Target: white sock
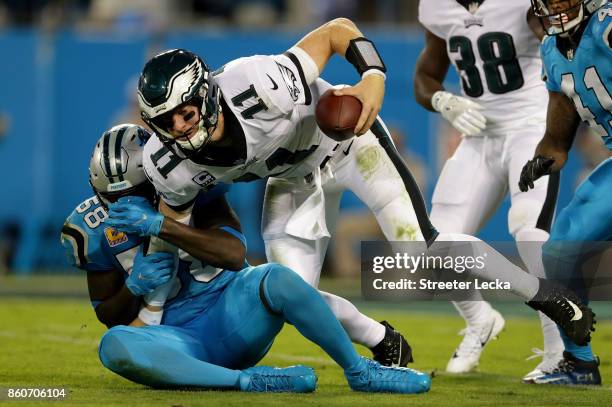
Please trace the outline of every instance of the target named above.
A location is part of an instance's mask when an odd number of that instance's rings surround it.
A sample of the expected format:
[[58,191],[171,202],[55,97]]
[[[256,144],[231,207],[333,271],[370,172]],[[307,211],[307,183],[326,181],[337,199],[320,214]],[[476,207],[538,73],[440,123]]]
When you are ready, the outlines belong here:
[[[545,230],[535,229],[520,230],[516,235],[517,246],[519,253],[529,272],[536,277],[545,278],[545,270],[543,265],[541,252],[543,244],[549,238],[549,234]],[[538,312],[541,324],[544,342],[544,351],[547,353],[560,353],[564,350],[564,345],[556,325],[552,320],[542,313]]]
[[369,317],[361,313],[352,303],[345,299],[330,293],[319,291],[353,342],[371,348],[380,343],[384,338],[386,330],[383,325]]
[[546,231],[537,229],[520,230],[515,236],[518,252],[529,273],[540,278],[545,278],[545,271],[542,260],[542,246],[548,239],[549,235]]
[[547,353],[554,353],[561,354],[565,347],[556,324],[548,317],[541,312],[538,312],[540,319],[542,330],[544,342],[544,351]]
[[478,290],[473,289],[469,291],[470,300],[454,301],[452,303],[469,326],[479,325],[487,321],[493,307],[488,302],[484,300],[482,296]]

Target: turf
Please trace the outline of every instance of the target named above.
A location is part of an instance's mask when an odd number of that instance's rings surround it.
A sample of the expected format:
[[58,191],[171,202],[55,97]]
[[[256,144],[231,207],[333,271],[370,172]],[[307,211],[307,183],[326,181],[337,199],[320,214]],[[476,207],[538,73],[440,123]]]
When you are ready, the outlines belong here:
[[[319,348],[300,337],[293,327],[285,328],[262,363],[283,366],[299,363],[313,366],[319,375],[319,384],[316,393],[307,395],[249,394],[234,392],[204,391],[167,391],[153,390],[127,381],[103,369],[97,358],[97,341],[105,329],[96,320],[88,302],[83,299],[0,298],[0,388],[17,387],[64,387],[69,389],[69,398],[56,403],[60,405],[182,406],[205,405],[288,405],[399,405],[439,406],[544,405],[606,406],[612,404],[612,388],[608,384],[596,389],[545,387],[520,384],[519,378],[538,362],[525,360],[532,347],[539,346],[541,341],[538,324],[534,318],[510,317],[505,330],[498,340],[490,343],[481,361],[480,372],[457,377],[439,373],[459,340],[457,333],[462,327],[461,321],[451,314],[418,312],[414,313],[377,309],[371,310],[374,317],[388,319],[407,335],[415,351],[416,368],[435,373],[431,392],[424,395],[373,395],[356,393],[349,390],[339,369]],[[601,372],[604,379],[612,377],[612,368],[608,362],[612,359],[612,324],[604,321],[599,324],[596,336],[596,350],[602,359]],[[44,404],[50,401],[22,401],[11,403],[19,406]]]

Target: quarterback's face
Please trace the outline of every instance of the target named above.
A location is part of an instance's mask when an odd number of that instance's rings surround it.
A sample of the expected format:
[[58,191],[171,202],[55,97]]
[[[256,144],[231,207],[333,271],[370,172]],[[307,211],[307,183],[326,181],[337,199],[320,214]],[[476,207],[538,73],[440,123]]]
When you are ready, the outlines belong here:
[[195,135],[198,130],[198,125],[201,118],[199,107],[192,105],[184,105],[178,107],[172,114],[172,125],[169,130],[169,133],[176,139],[187,141],[189,139]]

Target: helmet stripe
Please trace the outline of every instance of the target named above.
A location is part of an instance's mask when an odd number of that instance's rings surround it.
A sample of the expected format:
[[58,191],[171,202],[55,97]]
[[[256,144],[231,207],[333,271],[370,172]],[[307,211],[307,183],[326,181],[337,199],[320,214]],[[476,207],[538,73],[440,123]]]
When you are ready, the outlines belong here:
[[108,147],[106,151],[109,161],[109,171],[110,171],[108,175],[111,177],[117,177],[115,154],[115,145],[118,133],[118,129],[114,128],[110,133],[109,142]]
[[122,141],[124,134],[129,127],[125,126],[120,129],[116,137],[115,146],[115,155],[114,159],[116,171],[119,181],[124,181],[124,177],[123,173],[125,172],[122,166],[121,151],[122,145]]
[[107,132],[104,138],[102,152],[101,156],[104,161],[104,165],[105,171],[111,183],[115,182],[115,181],[112,175],[110,164],[110,159],[109,148],[111,135],[115,132]]

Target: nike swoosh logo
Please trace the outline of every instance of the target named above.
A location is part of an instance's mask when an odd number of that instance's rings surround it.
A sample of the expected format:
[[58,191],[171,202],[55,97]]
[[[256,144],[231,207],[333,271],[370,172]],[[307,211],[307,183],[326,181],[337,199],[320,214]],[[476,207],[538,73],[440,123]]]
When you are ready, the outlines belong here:
[[273,85],[274,86],[270,89],[274,90],[278,89],[278,85],[277,84],[269,74],[266,74],[271,81]]
[[537,378],[533,381],[538,384],[544,384],[551,383],[560,382],[562,383],[566,381],[564,377],[557,375],[553,377],[543,377]]
[[481,347],[484,347],[489,340],[495,325],[495,323],[493,323],[489,332],[484,341],[484,343],[481,339]]
[[571,301],[568,300],[569,305],[571,306],[574,311],[574,316],[572,317],[570,321],[577,321],[581,319],[583,315],[581,310],[580,310],[578,306]]
[[354,142],[354,140],[352,140],[348,147],[342,152],[346,155],[348,155],[351,148]]
[[402,350],[402,343],[400,340],[399,346],[398,359],[396,363],[392,363],[391,367],[395,367],[396,368],[400,367],[401,358]]

